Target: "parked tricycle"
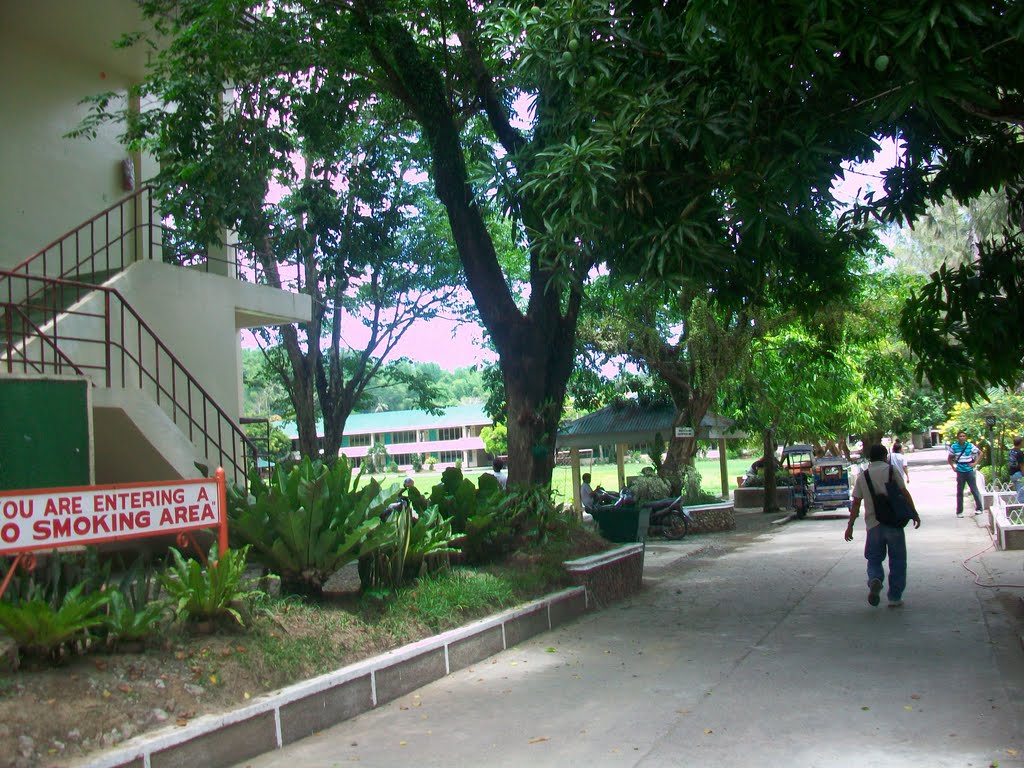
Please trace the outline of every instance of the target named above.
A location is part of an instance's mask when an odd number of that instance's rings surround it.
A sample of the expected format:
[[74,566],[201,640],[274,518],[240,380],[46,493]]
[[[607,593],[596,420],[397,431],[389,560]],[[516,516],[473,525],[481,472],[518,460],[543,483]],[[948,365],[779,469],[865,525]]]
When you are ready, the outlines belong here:
[[784,448],[782,456],[783,470],[789,472],[793,477],[793,506],[798,518],[804,517],[809,509],[818,508],[827,510],[841,508],[849,508],[851,503],[848,463],[842,458],[814,456],[813,446],[805,444],[796,444]]

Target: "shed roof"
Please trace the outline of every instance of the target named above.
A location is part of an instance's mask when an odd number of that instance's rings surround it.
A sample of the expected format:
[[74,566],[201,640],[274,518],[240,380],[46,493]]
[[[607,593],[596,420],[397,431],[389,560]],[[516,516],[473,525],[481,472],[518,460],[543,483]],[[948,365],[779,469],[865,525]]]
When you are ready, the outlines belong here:
[[[562,424],[559,430],[557,448],[583,448],[603,444],[636,443],[651,442],[659,431],[666,440],[672,437],[676,413],[674,406],[643,406],[633,401],[607,406],[590,414]],[[734,422],[724,417],[709,413],[702,420],[696,435],[699,439],[744,438],[747,434],[732,429]]]

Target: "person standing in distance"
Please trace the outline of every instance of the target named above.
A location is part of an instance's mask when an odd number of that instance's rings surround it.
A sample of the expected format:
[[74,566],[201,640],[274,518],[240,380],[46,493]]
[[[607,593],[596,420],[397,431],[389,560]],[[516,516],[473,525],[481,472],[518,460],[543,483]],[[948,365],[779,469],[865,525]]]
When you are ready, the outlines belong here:
[[492,473],[502,489],[505,490],[507,487],[507,475],[505,472],[505,462],[500,458],[495,458],[492,464]]
[[957,441],[949,445],[947,459],[956,476],[956,490],[957,496],[956,517],[963,517],[963,493],[965,484],[969,487],[975,503],[976,508],[974,514],[979,516],[982,511],[982,502],[976,479],[975,465],[980,454],[980,450],[968,440],[965,431],[959,431],[957,435]]
[[877,495],[882,496],[886,495],[885,485],[891,474],[913,512],[914,529],[920,527],[921,521],[912,498],[904,483],[902,475],[895,472],[887,460],[888,452],[884,445],[877,444],[870,447],[869,454],[870,463],[857,479],[852,494],[853,501],[844,540],[853,541],[855,522],[859,514],[862,501],[864,500],[866,537],[864,555],[867,561],[868,601],[871,606],[878,606],[885,577],[883,564],[888,557],[889,581],[887,595],[889,607],[895,608],[903,605],[902,597],[906,586],[907,553],[904,528],[882,524],[876,519],[874,501],[865,476],[870,473],[871,483]]
[[906,482],[909,482],[909,473],[906,456],[902,453],[902,445],[898,440],[893,444],[892,452],[889,457],[889,461],[893,467],[897,474],[902,474]]
[[1019,503],[1024,503],[1024,449],[1021,448],[1024,441],[1020,436],[1013,439],[1013,448],[1010,449],[1008,459],[1008,469],[1011,481],[1013,482],[1017,495],[1017,499]]

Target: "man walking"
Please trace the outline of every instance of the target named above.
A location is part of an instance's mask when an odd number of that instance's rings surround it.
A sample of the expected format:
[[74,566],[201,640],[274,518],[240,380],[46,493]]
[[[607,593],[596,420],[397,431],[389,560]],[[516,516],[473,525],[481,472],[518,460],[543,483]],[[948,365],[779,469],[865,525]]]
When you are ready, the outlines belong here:
[[963,493],[965,484],[969,487],[975,503],[975,515],[980,515],[982,511],[982,502],[976,479],[975,465],[980,453],[979,449],[967,440],[967,435],[963,430],[957,433],[957,441],[949,445],[947,459],[950,466],[956,474],[957,501],[956,512],[956,517],[963,517]]
[[[885,486],[891,475],[913,512],[913,521],[915,529],[920,527],[921,522],[912,498],[901,474],[896,473],[887,461],[888,451],[882,444],[870,446],[869,453],[870,463],[857,479],[853,489],[851,513],[845,533],[845,541],[852,541],[855,522],[859,514],[862,501],[864,500],[866,537],[864,555],[867,561],[867,574],[869,590],[868,601],[871,606],[878,606],[885,576],[883,565],[887,557],[889,566],[889,579],[887,595],[889,607],[895,608],[903,605],[902,596],[906,586],[907,554],[904,528],[880,523],[875,516],[875,506],[871,491],[871,486],[877,496],[887,496]],[[869,474],[871,483],[869,487],[867,478]]]

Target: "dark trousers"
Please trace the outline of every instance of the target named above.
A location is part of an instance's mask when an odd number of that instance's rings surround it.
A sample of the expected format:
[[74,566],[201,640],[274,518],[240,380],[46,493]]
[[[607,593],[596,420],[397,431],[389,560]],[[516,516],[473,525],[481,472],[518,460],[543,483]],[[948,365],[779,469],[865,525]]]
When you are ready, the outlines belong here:
[[956,472],[957,486],[957,505],[956,510],[957,514],[963,514],[963,502],[964,484],[968,485],[975,502],[976,510],[982,510],[982,502],[979,490],[977,484],[976,473],[973,469],[967,472]]

